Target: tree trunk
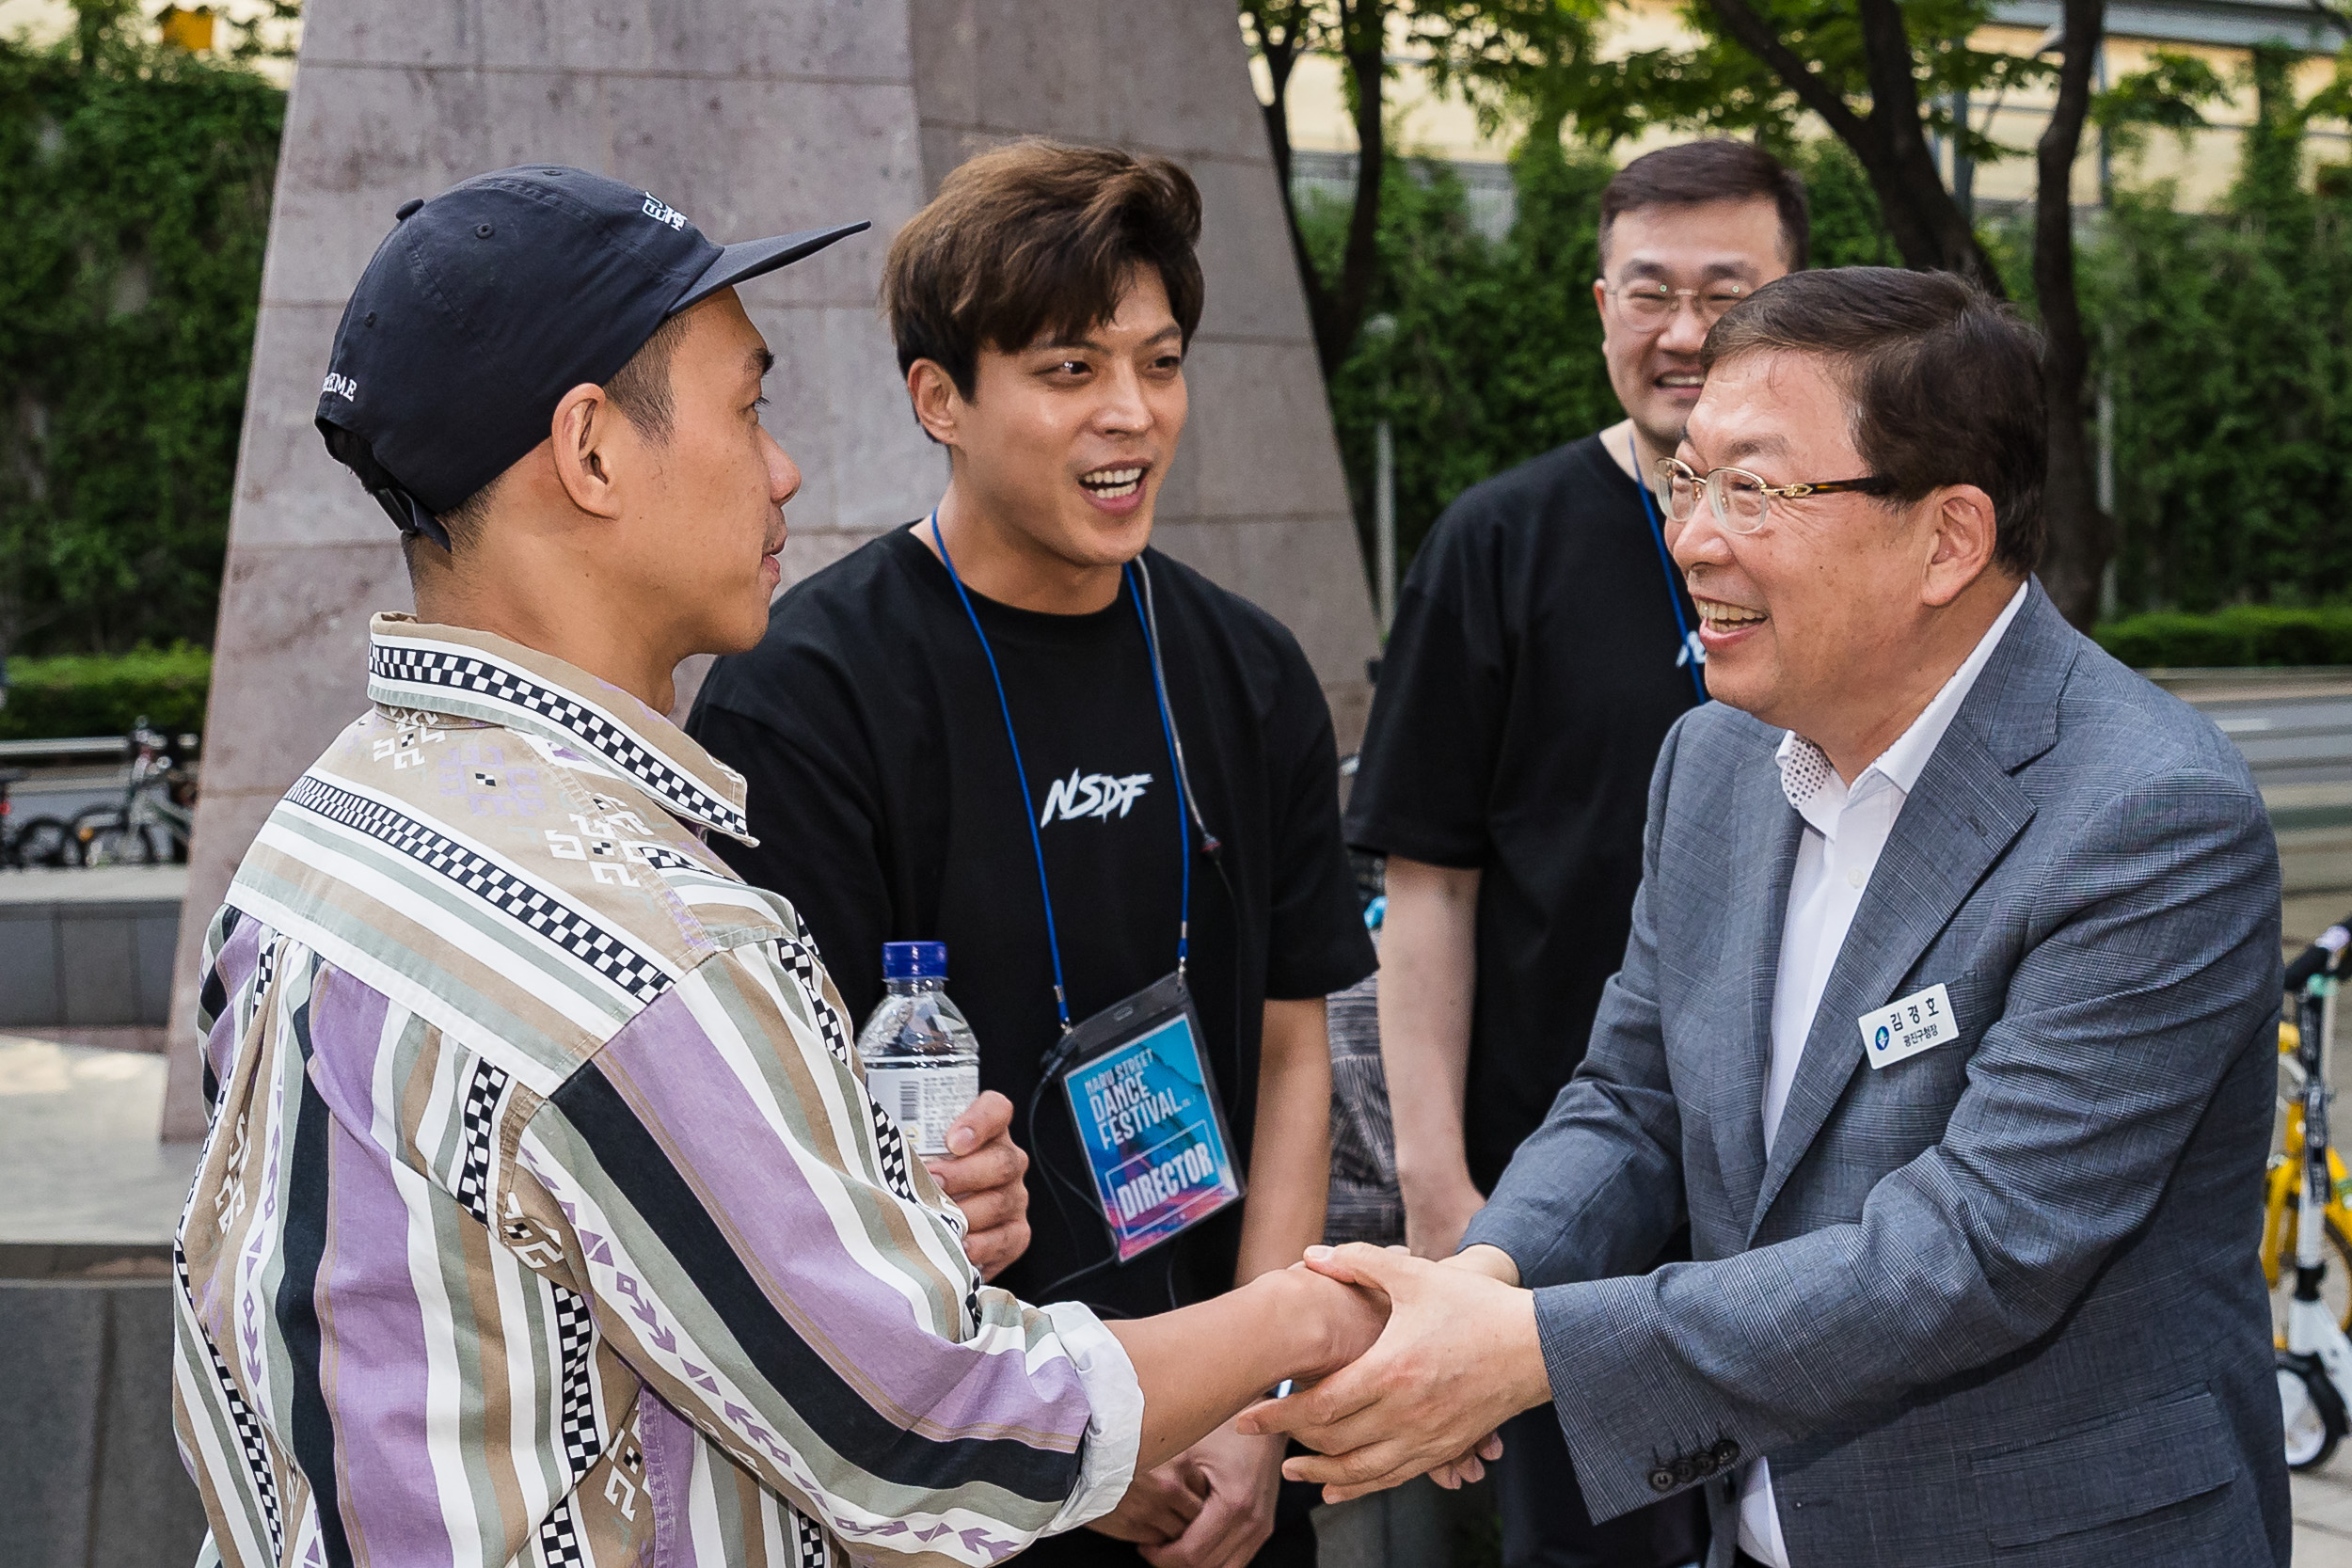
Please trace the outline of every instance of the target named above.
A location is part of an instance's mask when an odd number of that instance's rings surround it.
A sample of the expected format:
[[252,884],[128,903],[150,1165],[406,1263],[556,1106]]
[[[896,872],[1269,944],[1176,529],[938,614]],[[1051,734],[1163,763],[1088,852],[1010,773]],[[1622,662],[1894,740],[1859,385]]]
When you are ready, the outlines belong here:
[[1356,89],[1355,127],[1359,143],[1356,188],[1339,278],[1335,287],[1310,286],[1309,294],[1313,332],[1321,369],[1327,383],[1335,375],[1353,345],[1365,315],[1377,268],[1377,232],[1385,159],[1383,117],[1386,3],[1382,0],[1349,0],[1342,6],[1342,45]]
[[1724,32],[1764,63],[1854,154],[1868,177],[1889,233],[1909,268],[1963,272],[1998,297],[2004,292],[1994,268],[1944,183],[1922,130],[1912,49],[1897,0],[1858,0],[1873,106],[1869,115],[1859,115],[1790,48],[1744,0],[1709,0]]
[[2064,0],[2064,40],[2058,101],[2037,150],[2038,181],[2033,262],[2045,341],[2044,379],[2050,434],[2042,508],[2048,531],[2041,563],[2042,581],[2057,606],[2076,627],[2088,627],[2097,615],[2103,573],[2114,548],[2114,522],[2098,505],[2093,450],[2086,433],[2089,349],[2076,287],[2070,185],[2090,95],[2093,68],[2103,32],[2105,0]]
[[1915,60],[1899,6],[1893,0],[1860,0],[1859,10],[1873,110],[1865,122],[1882,147],[1871,179],[1883,211],[1902,210],[1914,237],[1909,245],[1897,235],[1907,264],[1915,269],[1946,270],[1964,274],[1997,296],[2004,293],[1998,276],[1968,220],[1947,187],[1923,129],[1915,75]]
[[1287,125],[1287,85],[1297,56],[1309,42],[1313,7],[1304,4],[1280,5],[1244,4],[1242,9],[1256,29],[1259,51],[1268,67],[1272,101],[1262,105],[1292,246],[1307,306],[1320,369],[1327,384],[1344,361],[1360,329],[1376,276],[1378,222],[1386,157],[1383,131],[1385,30],[1390,0],[1342,0],[1338,12],[1338,40],[1357,89],[1355,120],[1359,142],[1357,181],[1339,276],[1335,282],[1323,277],[1306,244],[1292,189],[1293,151]]
[[[1286,26],[1278,31],[1263,8],[1251,8],[1249,13],[1257,26],[1261,54],[1267,63],[1271,100],[1261,106],[1267,129],[1270,151],[1295,261],[1309,311],[1311,331],[1315,333],[1319,361],[1323,359],[1320,324],[1327,310],[1327,292],[1309,252],[1299,222],[1292,185],[1294,160],[1287,121],[1287,87],[1294,67],[1305,42],[1304,20],[1299,8],[1293,8]],[[1328,364],[1321,365],[1327,382],[1331,372]]]

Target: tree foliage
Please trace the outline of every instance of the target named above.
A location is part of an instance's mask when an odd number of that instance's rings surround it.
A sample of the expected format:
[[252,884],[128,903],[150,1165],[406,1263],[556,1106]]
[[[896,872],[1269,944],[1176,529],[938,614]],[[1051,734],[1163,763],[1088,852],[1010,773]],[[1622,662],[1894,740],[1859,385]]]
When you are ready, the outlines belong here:
[[2305,126],[2318,114],[2337,115],[2338,86],[2298,103],[2287,81],[2293,55],[2269,48],[2256,52],[2250,71],[2257,105],[2236,182],[2215,214],[2176,213],[2169,187],[2119,194],[2106,231],[2085,255],[2085,291],[2113,380],[2120,595],[2124,607],[2201,610],[2242,601],[2308,604],[2352,589],[2352,476],[2342,457],[2352,442],[2352,192],[2341,170],[2320,169],[2315,190],[2302,177]]
[[[1515,111],[1534,116],[1545,140],[1555,139],[1561,119],[1605,70],[1593,59],[1597,26],[1609,0],[1238,0],[1244,34],[1267,72],[1271,98],[1262,105],[1321,367],[1327,382],[1354,345],[1371,301],[1389,160],[1384,94],[1400,50],[1422,62],[1437,87],[1464,95],[1491,131]],[[1355,190],[1338,244],[1309,244],[1294,192],[1288,91],[1295,63],[1310,54],[1329,55],[1342,62],[1359,147]]]
[[1973,47],[1967,40],[1994,15],[1991,0],[1693,0],[1680,13],[1690,43],[1630,53],[1574,119],[1577,133],[1597,148],[1656,128],[1754,134],[1784,156],[1793,151],[1807,116],[1829,128],[1869,173],[1899,249],[1910,263],[1969,272],[1997,290],[2000,281],[1939,174],[1926,137],[1940,136],[1979,164],[2017,156],[2022,150],[1994,141],[1975,111],[2017,87],[2054,79],[2048,62]]
[[118,5],[86,7],[78,32],[52,48],[0,41],[0,220],[9,236],[0,266],[0,650],[101,650],[212,636],[284,94],[235,55],[218,64],[135,40]]

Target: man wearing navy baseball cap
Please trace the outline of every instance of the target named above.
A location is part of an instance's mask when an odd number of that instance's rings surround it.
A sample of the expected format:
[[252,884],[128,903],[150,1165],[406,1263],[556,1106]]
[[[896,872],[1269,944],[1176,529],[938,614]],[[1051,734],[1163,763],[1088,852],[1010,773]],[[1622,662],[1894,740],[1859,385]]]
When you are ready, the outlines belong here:
[[272,811],[210,930],[200,1012],[211,1132],[180,1237],[175,1412],[220,1561],[638,1563],[988,1563],[1109,1512],[1136,1474],[1184,1450],[1279,1379],[1329,1372],[1369,1347],[1382,1312],[1363,1293],[1299,1270],[1161,1319],[1107,1325],[1074,1303],[1035,1308],[987,1284],[972,1258],[1020,1250],[1026,1210],[1003,1097],[974,1107],[929,1167],[863,1089],[835,990],[789,902],[742,884],[705,841],[748,835],[743,781],[665,721],[676,662],[759,640],[798,472],[758,418],[771,356],[734,287],[862,230],[864,223],[721,247],[655,195],[572,168],[508,168],[402,207],[343,314],[318,407],[322,435],[404,532],[419,616],[378,615],[372,628],[368,712],[351,725]]

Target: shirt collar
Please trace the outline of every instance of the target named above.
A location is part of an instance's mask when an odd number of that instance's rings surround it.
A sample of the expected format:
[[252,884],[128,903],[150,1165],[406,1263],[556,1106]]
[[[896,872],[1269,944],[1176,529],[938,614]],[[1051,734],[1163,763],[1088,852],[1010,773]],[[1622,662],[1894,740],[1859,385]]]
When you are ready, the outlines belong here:
[[673,815],[750,844],[744,776],[718,761],[659,713],[630,694],[567,663],[485,631],[421,623],[406,614],[378,613],[371,622],[370,700],[390,710],[444,714],[507,727],[572,754],[566,758],[633,783],[649,792]]
[[1775,755],[1786,798],[1793,808],[1811,818],[1809,810],[1828,792],[1835,806],[1864,792],[1873,773],[1907,797],[2026,597],[2029,585],[2022,583],[1975,647],[1912,724],[1849,786],[1842,785],[1821,748],[1792,731],[1786,732]]

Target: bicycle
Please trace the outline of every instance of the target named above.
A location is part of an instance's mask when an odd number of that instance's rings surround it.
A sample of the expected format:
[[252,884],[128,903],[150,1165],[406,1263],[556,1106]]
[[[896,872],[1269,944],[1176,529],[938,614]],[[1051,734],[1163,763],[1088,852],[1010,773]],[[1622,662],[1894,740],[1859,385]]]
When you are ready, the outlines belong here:
[[[2276,1196],[2283,1180],[2296,1193],[2293,1287],[2275,1356],[2288,1466],[2296,1471],[2314,1469],[2329,1460],[2351,1423],[2346,1398],[2352,1395],[2352,1344],[2342,1309],[2327,1294],[2329,1252],[2335,1254],[2336,1274],[2347,1277],[2344,1198],[2352,1186],[2328,1137],[2327,1056],[2332,1042],[2342,957],[2352,941],[2352,915],[2331,927],[2287,969],[2294,999],[2294,1071],[2299,1075],[2296,1106],[2290,1113],[2291,1151],[2273,1164],[2269,1191]],[[2283,1252],[2273,1248],[2285,1234],[2283,1199],[2275,1196],[2266,1217],[2264,1266],[2275,1288],[2283,1274]]]
[[29,776],[28,769],[0,769],[0,867],[16,868],[62,867],[79,863],[79,847],[68,824],[52,816],[39,816],[20,823],[15,820],[8,789]]
[[183,735],[177,745],[150,729],[143,715],[127,738],[133,756],[119,803],[90,806],[75,816],[70,829],[86,866],[157,864],[185,861],[193,834],[196,786],[193,775],[183,765],[184,753],[194,748],[195,736]]
[[[2281,1070],[2288,1086],[2280,1098],[2287,1111],[2282,1148],[2270,1161],[2266,1180],[2261,1259],[2266,1283],[2272,1291],[2275,1343],[2283,1350],[2295,1281],[2292,1263],[2297,1250],[2299,1196],[2304,1182],[2306,1117],[2303,1101],[2305,1070],[2300,1058],[2301,1032],[2294,1019],[2282,1019],[2278,1031]],[[2328,1149],[2328,1195],[2324,1212],[2323,1248],[2332,1264],[2326,1282],[2325,1301],[2339,1325],[2352,1333],[2352,1178],[2339,1151]],[[2310,977],[2299,977],[2296,990]]]

